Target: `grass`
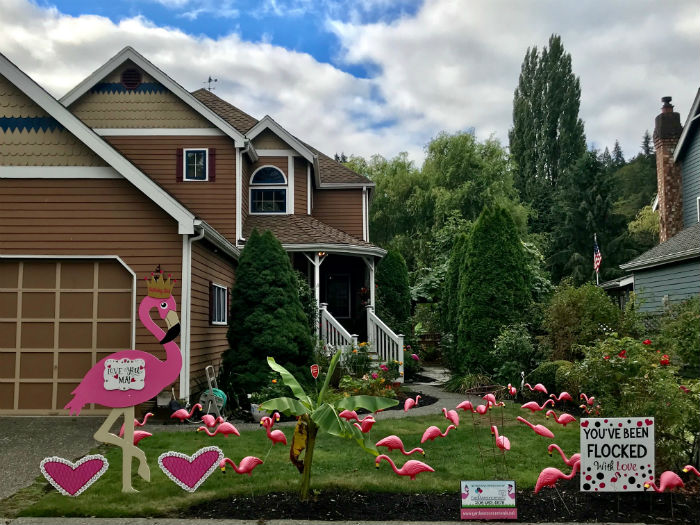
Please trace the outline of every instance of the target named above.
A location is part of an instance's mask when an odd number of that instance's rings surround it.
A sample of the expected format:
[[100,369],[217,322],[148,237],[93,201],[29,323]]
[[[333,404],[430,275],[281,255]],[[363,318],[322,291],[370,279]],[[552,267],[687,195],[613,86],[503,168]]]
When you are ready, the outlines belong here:
[[[240,437],[209,437],[192,429],[192,433],[161,432],[139,443],[148,459],[151,470],[151,483],[146,483],[134,473],[134,486],[140,493],[126,496],[121,493],[121,451],[112,446],[101,448],[111,466],[101,479],[76,499],[63,496],[39,481],[4,502],[5,512],[21,516],[84,516],[111,517],[172,515],[189,506],[231,496],[296,491],[301,476],[289,460],[289,447],[279,444],[271,448],[263,430],[242,432]],[[447,436],[424,444],[425,457],[415,454],[409,458],[394,452],[390,454],[400,467],[406,459],[418,459],[431,465],[437,472],[420,474],[415,481],[395,475],[385,461],[375,470],[374,458],[351,441],[319,434],[314,456],[312,490],[333,489],[364,492],[441,493],[458,491],[459,481],[469,479],[514,479],[520,490],[533,487],[540,470],[548,466],[555,466],[565,472],[569,470],[557,456],[550,458],[547,453],[548,440],[514,419],[523,414],[530,422],[543,424],[555,432],[557,442],[568,455],[579,450],[578,424],[563,427],[545,419],[542,412],[527,417],[519,407],[510,404],[503,409],[497,407],[484,417],[460,412],[461,426]],[[167,478],[157,465],[157,458],[162,452],[173,450],[189,454],[209,445],[219,446],[225,454],[237,463],[243,456],[254,455],[265,461],[254,470],[252,477],[236,475],[229,466],[225,475],[217,470],[192,494],[185,492]],[[445,430],[448,422],[440,415],[379,421],[372,429],[371,436],[374,442],[390,434],[400,435],[407,449],[419,445],[423,431],[431,424]],[[506,454],[504,467],[502,455],[490,433],[490,424],[497,424],[500,433],[510,438],[512,448]],[[290,444],[293,428],[285,426],[284,431]]]

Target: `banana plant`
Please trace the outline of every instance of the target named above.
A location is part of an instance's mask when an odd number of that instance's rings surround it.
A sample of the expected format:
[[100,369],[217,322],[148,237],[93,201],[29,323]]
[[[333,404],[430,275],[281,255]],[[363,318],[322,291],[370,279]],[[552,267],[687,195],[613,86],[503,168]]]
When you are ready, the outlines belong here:
[[342,352],[338,351],[332,358],[321,390],[315,400],[307,394],[293,375],[271,357],[267,358],[269,367],[280,374],[283,384],[290,388],[296,398],[284,397],[271,399],[260,405],[259,410],[278,411],[287,415],[300,416],[300,422],[305,425],[306,438],[302,477],[299,492],[301,501],[305,501],[309,498],[313,453],[318,431],[338,437],[356,441],[361,448],[376,456],[380,455],[374,444],[356,427],[338,416],[339,411],[365,409],[372,412],[389,408],[398,404],[398,400],[381,397],[361,395],[346,397],[334,403],[329,403],[324,401],[329,386],[329,382]]

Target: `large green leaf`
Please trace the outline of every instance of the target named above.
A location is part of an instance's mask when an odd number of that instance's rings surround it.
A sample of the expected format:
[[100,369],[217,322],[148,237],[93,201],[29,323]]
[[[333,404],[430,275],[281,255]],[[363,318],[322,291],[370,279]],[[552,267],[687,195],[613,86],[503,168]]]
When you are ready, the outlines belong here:
[[321,431],[325,432],[338,437],[349,437],[350,429],[347,422],[339,417],[334,407],[327,403],[324,403],[313,412],[311,417]]
[[342,410],[356,410],[361,408],[373,412],[386,409],[397,405],[398,401],[394,399],[374,396],[361,395],[357,396],[352,396],[344,398],[335,403],[335,408]]
[[312,409],[313,407],[313,403],[293,375],[284,367],[276,363],[273,357],[268,357],[267,359],[269,367],[281,375],[283,383],[291,389],[293,393],[307,408]]
[[360,429],[359,429],[353,425],[350,430],[352,439],[353,439],[359,444],[361,448],[375,456],[380,455],[374,443],[369,439],[369,433],[362,433]]
[[335,354],[330,361],[328,370],[321,390],[318,396],[317,401],[317,405],[320,406],[323,402],[327,391],[329,386],[330,379],[333,375],[335,369],[337,365],[338,361],[342,354],[342,350],[337,350]]
[[302,404],[302,403],[295,399],[287,397],[281,397],[268,400],[263,403],[259,406],[259,410],[268,411],[278,411],[286,415],[293,415],[298,416],[309,413],[309,409]]

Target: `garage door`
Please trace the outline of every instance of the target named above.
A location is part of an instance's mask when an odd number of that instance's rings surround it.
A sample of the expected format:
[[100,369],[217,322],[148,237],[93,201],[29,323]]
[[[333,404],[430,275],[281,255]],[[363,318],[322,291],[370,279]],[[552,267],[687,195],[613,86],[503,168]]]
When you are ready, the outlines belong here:
[[22,259],[0,258],[0,413],[27,414],[48,414],[63,413],[63,407],[71,397],[70,393],[94,364],[105,356],[117,350],[131,348],[134,300],[132,274],[115,259]]

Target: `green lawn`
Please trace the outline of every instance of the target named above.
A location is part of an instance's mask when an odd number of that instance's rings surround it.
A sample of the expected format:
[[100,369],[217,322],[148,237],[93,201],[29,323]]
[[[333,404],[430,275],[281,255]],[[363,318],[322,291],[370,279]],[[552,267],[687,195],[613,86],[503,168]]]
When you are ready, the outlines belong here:
[[[301,475],[289,462],[289,447],[278,444],[271,448],[263,430],[242,432],[240,437],[209,437],[192,429],[192,433],[159,433],[139,443],[147,456],[151,469],[151,483],[145,483],[134,474],[134,486],[141,492],[131,495],[121,494],[121,451],[111,446],[104,450],[111,467],[101,479],[77,498],[63,497],[52,488],[45,493],[38,483],[13,497],[16,511],[21,516],[163,516],[191,505],[232,495],[296,490]],[[387,462],[382,462],[378,471],[374,465],[374,457],[363,451],[354,442],[320,434],[315,448],[312,483],[312,490],[336,489],[358,491],[405,492],[419,493],[458,492],[460,479],[515,479],[519,490],[533,488],[540,469],[553,465],[565,472],[569,470],[557,455],[551,458],[547,454],[548,441],[514,419],[520,414],[532,422],[547,425],[556,435],[555,441],[569,455],[579,450],[578,424],[561,427],[551,420],[547,421],[541,412],[533,416],[516,406],[509,405],[505,409],[495,408],[486,416],[474,416],[475,426],[471,414],[460,412],[461,426],[447,436],[424,444],[425,457],[415,454],[408,458],[395,451],[390,454],[399,466],[408,459],[418,459],[432,466],[436,472],[420,474],[415,481],[394,474]],[[183,491],[165,476],[157,465],[157,458],[162,452],[172,450],[190,454],[209,444],[218,446],[237,463],[243,456],[254,455],[265,461],[254,470],[252,477],[236,475],[229,466],[224,475],[217,469],[194,494]],[[440,415],[413,417],[377,422],[370,435],[375,442],[391,433],[400,436],[408,449],[419,445],[423,431],[431,424],[446,429],[447,421]],[[490,418],[510,440],[512,448],[506,454],[504,467],[502,454],[495,446],[489,430]],[[293,429],[287,426],[284,430],[290,444]],[[35,503],[25,507],[33,499]]]

